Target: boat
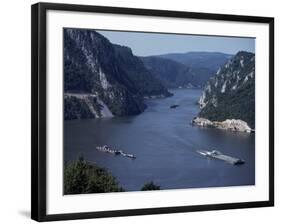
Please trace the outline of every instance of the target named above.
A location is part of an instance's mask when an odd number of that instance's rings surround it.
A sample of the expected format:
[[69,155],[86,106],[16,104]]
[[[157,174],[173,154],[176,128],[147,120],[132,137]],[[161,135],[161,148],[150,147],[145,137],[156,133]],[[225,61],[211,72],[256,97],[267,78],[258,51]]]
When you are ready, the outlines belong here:
[[174,109],[180,106],[176,104],[174,105],[169,106],[171,107],[169,108]]
[[120,155],[121,154],[121,150],[117,150],[113,153],[115,153],[115,155]]
[[198,150],[197,152],[201,155],[206,156],[204,157],[212,158],[224,161],[234,165],[240,165],[245,163],[245,161],[241,159],[237,158],[222,154],[220,151],[216,150],[209,151],[203,150]]
[[137,158],[132,154],[125,154],[126,157],[134,159]]
[[105,145],[103,146],[98,146],[95,148],[99,151],[113,154],[118,155],[121,153],[121,150],[111,149],[109,146]]
[[119,155],[133,159],[137,158],[136,157],[135,155],[126,153],[121,150],[113,149],[106,145],[102,145],[104,146],[98,146],[97,145],[96,150],[103,152],[112,154],[117,155]]

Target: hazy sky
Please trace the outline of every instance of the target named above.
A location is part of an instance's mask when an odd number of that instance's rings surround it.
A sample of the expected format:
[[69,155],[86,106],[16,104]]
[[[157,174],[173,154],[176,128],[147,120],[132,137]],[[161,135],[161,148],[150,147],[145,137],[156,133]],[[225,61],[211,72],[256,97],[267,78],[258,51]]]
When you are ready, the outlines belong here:
[[104,31],[97,31],[101,34],[107,38],[113,43],[123,45],[130,47],[135,55],[140,56],[145,56],[162,54],[171,53],[183,53],[191,51],[199,51],[220,52],[225,53],[234,54],[241,50],[255,52],[255,39],[251,38],[224,37],[208,36],[184,35],[150,33],[132,32]]

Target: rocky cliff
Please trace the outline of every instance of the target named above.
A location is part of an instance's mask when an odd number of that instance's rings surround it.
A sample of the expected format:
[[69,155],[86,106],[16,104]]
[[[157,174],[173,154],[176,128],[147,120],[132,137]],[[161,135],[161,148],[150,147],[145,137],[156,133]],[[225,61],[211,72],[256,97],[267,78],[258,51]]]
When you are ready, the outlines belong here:
[[117,61],[118,59],[118,63],[123,69],[127,74],[131,81],[132,80],[135,86],[135,89],[137,89],[141,95],[145,97],[154,96],[166,97],[171,95],[168,91],[163,85],[158,78],[158,77],[153,76],[155,75],[151,73],[151,71],[146,68],[142,60],[138,57],[133,55],[132,51],[129,47],[117,45],[116,44],[114,45]]
[[[169,93],[163,85],[147,71],[141,61],[131,53],[130,49],[125,47],[115,46],[103,36],[93,30],[65,28],[64,31],[64,89],[65,93],[72,93],[72,96],[65,96],[65,119],[85,118],[92,117],[97,117],[99,108],[106,106],[113,116],[122,116],[138,114],[142,112],[146,107],[143,101],[143,96],[156,95],[169,96]],[[88,94],[91,99],[94,94],[98,100],[95,105],[89,101],[89,97],[77,97],[76,93],[83,94]],[[83,111],[78,110],[78,102],[84,108]]]
[[192,120],[192,124],[202,127],[216,128],[219,129],[235,131],[240,132],[245,132],[249,133],[253,131],[248,125],[246,122],[238,119],[227,119],[224,121],[211,121],[207,119],[198,117],[197,117]]
[[207,82],[202,95],[199,101],[201,112],[200,110],[199,117],[203,117],[213,121],[223,121],[227,119],[239,119],[245,121],[253,130],[255,127],[255,54],[243,51],[242,51],[239,52],[217,71],[216,75]]

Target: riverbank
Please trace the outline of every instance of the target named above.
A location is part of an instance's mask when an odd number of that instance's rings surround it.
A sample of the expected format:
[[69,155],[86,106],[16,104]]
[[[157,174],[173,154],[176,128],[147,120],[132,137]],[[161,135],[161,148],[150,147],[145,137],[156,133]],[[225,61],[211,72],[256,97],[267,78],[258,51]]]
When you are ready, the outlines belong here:
[[249,133],[255,131],[251,129],[246,122],[239,119],[227,119],[224,121],[218,122],[220,121],[211,121],[205,118],[199,117],[195,117],[192,121],[191,123],[198,126],[203,127],[215,128],[225,130],[240,132],[245,132]]

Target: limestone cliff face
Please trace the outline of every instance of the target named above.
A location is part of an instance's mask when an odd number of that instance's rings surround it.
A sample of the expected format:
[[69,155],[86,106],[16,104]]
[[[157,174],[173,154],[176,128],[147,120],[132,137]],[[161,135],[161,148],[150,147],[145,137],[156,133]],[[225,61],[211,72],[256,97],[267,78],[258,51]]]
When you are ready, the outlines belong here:
[[228,119],[224,121],[218,122],[220,121],[211,121],[207,119],[198,117],[197,117],[192,120],[192,124],[202,127],[207,127],[220,129],[227,130],[235,131],[240,132],[245,132],[249,133],[253,131],[248,125],[246,122],[238,119]]
[[223,121],[227,119],[239,119],[248,123],[252,129],[255,127],[255,55],[252,53],[240,51],[217,71],[216,75],[208,81],[199,100],[200,110],[199,116],[206,118],[212,121]]
[[[96,96],[99,101],[98,105],[103,105],[107,107],[110,112],[115,116],[122,116],[138,114],[142,112],[146,107],[143,101],[144,96],[156,93],[168,96],[169,94],[167,90],[159,81],[152,77],[144,67],[141,62],[135,59],[133,54],[128,54],[122,51],[117,51],[115,46],[103,36],[93,30],[65,28],[64,31],[64,89],[65,93],[82,93]],[[88,118],[91,107],[88,101],[84,100],[90,97],[82,98],[73,95],[72,97],[66,96],[65,99],[68,106],[65,112],[65,119],[74,119],[78,117],[81,119]],[[141,80],[132,78],[135,76],[140,77],[144,80],[150,80],[146,84],[147,88],[152,90],[149,93],[140,88],[140,84]],[[123,55],[128,61],[132,61],[130,67],[126,67],[120,60]],[[83,108],[89,107],[83,113],[79,114],[81,111],[76,109],[79,101]],[[91,117],[98,117],[94,112]],[[155,85],[155,89],[151,88]],[[96,105],[92,104],[93,108]]]

